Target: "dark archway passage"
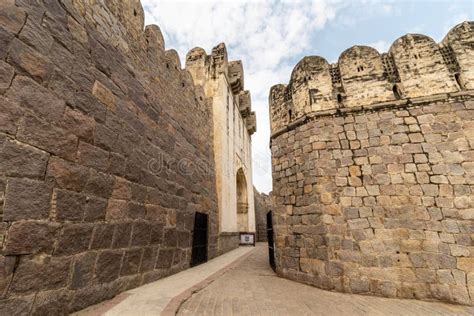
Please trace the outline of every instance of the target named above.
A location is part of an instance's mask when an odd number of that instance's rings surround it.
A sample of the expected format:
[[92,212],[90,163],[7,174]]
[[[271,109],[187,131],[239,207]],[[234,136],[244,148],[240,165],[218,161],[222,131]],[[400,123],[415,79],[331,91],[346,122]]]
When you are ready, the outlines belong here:
[[207,250],[208,244],[208,215],[203,213],[196,212],[195,217],[193,236],[191,266],[195,266],[205,262],[207,262],[208,256]]

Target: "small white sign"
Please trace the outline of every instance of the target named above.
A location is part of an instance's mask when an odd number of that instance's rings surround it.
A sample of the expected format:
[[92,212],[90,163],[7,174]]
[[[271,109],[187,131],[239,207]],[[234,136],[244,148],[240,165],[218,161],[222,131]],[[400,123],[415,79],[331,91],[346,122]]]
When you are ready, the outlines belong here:
[[253,233],[240,233],[240,244],[243,245],[255,245],[255,234]]

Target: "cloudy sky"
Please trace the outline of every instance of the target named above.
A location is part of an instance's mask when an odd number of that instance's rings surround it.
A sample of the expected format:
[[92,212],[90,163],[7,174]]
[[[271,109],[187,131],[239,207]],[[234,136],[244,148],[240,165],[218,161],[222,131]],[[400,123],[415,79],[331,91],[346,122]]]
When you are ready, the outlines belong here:
[[294,1],[232,0],[208,1],[141,0],[145,10],[146,24],[159,24],[165,38],[166,49],[173,48],[179,52],[183,66],[186,53],[192,48],[198,46],[203,48],[209,53],[214,46],[225,41],[230,60],[242,59],[245,73],[245,88],[251,91],[253,109],[257,114],[257,132],[253,137],[253,156],[254,184],[260,192],[270,192],[272,187],[269,141],[268,93],[271,85],[288,82],[293,66],[305,55],[319,55],[334,63],[342,51],[356,44],[363,44],[373,46],[381,52],[387,51],[391,43],[397,38],[407,33],[422,33],[432,37],[439,42],[451,27],[462,21],[474,19],[474,2],[470,0],[415,0],[381,1],[371,0],[341,1],[319,0]]

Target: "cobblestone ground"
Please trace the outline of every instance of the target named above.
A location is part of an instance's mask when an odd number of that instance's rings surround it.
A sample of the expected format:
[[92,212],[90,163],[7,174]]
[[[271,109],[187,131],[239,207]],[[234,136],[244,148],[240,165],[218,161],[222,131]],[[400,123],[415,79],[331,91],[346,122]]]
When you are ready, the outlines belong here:
[[474,308],[456,305],[410,300],[391,299],[338,293],[325,291],[309,286],[277,277],[268,265],[266,244],[260,243],[251,253],[250,257],[203,289],[195,294],[182,304],[177,314],[182,315],[311,315],[467,315],[474,315]]

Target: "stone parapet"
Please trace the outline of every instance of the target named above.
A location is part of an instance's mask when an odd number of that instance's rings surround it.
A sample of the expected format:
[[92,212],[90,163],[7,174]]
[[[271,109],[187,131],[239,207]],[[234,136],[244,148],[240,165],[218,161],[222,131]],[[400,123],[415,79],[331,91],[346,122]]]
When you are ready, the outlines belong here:
[[341,54],[337,63],[331,65],[324,58],[317,56],[305,56],[294,68],[288,85],[277,85],[271,88],[269,99],[270,107],[270,117],[272,133],[307,114],[329,110],[368,106],[375,104],[394,101],[473,89],[474,75],[473,67],[474,53],[472,46],[474,42],[474,22],[468,21],[458,25],[450,30],[442,42],[438,44],[430,37],[418,34],[408,34],[397,39],[392,45],[387,53],[380,54],[376,49],[365,46],[355,46],[346,50]]

